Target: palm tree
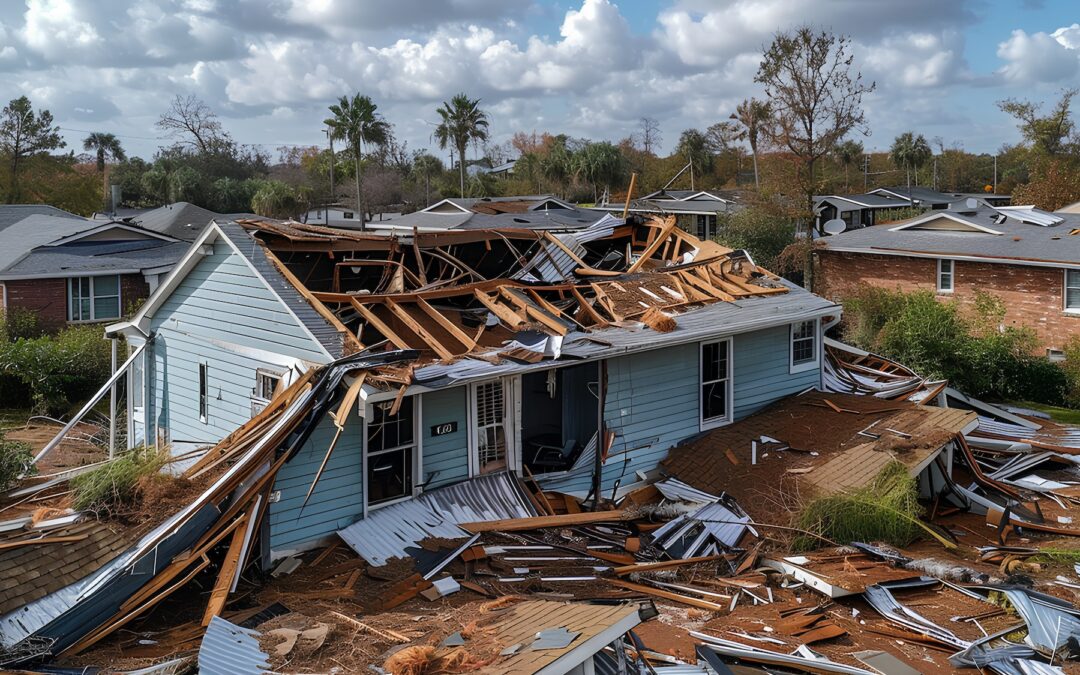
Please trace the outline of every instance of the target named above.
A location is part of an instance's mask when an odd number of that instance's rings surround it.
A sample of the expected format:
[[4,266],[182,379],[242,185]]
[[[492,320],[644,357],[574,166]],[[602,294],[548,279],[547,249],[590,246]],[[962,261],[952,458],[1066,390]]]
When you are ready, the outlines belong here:
[[342,96],[337,104],[330,105],[329,109],[333,116],[323,121],[334,139],[344,140],[352,151],[355,168],[356,201],[361,220],[361,228],[363,230],[367,212],[363,200],[361,185],[362,181],[361,162],[364,144],[385,145],[390,137],[390,126],[377,111],[377,107],[369,97],[356,93],[351,100],[348,96]]
[[737,105],[736,110],[730,117],[743,127],[743,136],[747,141],[752,151],[755,182],[755,188],[760,189],[758,161],[758,151],[759,143],[772,127],[773,121],[771,105],[768,101],[761,101],[755,98],[751,98],[743,101]]
[[433,135],[442,150],[452,145],[457,151],[459,167],[461,197],[465,196],[465,152],[470,142],[487,141],[489,122],[486,112],[478,108],[480,99],[471,100],[465,93],[458,93],[449,102],[445,102],[437,110],[441,120]]
[[431,205],[430,194],[430,177],[433,175],[443,171],[443,165],[440,159],[426,152],[416,155],[413,161],[413,171],[424,177],[425,189],[425,206]]
[[849,192],[850,188],[849,171],[851,165],[855,164],[864,154],[864,147],[862,143],[854,140],[849,139],[841,142],[834,149],[833,154],[844,169],[845,173],[845,190]]
[[107,167],[106,161],[107,157],[115,161],[124,161],[126,156],[120,142],[116,136],[110,133],[100,132],[93,132],[83,140],[84,151],[95,151],[97,170],[102,174],[103,186],[103,206],[108,211],[109,203],[109,197]]
[[574,154],[572,162],[575,177],[592,185],[595,203],[597,196],[598,188],[601,184],[606,188],[610,189],[611,184],[620,180],[626,175],[626,161],[619,149],[609,142],[599,142],[587,144]]
[[897,166],[905,169],[907,177],[907,186],[910,191],[911,185],[911,174],[913,170],[917,173],[918,169],[926,163],[932,156],[932,151],[927,141],[923,135],[916,135],[910,131],[897,136],[890,150],[889,156],[892,162]]

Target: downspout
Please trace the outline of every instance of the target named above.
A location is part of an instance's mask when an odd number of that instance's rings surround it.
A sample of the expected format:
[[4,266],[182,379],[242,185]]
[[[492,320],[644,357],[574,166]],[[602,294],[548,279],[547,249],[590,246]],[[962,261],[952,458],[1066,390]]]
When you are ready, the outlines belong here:
[[[114,459],[116,448],[116,426],[117,404],[117,382],[114,382],[110,390],[109,419],[109,459]],[[118,351],[117,338],[114,336],[110,338],[110,356],[111,362],[110,375],[115,375],[117,370],[117,359]]]

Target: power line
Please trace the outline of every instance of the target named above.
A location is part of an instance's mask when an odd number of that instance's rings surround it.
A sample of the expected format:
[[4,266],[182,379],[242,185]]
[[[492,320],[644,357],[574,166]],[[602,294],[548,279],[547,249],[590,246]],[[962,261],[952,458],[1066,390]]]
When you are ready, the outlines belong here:
[[[112,134],[119,138],[123,138],[141,140],[157,141],[164,140],[166,137],[146,137],[118,134]],[[60,130],[65,131],[81,133],[97,133],[96,131],[63,127],[58,127]]]

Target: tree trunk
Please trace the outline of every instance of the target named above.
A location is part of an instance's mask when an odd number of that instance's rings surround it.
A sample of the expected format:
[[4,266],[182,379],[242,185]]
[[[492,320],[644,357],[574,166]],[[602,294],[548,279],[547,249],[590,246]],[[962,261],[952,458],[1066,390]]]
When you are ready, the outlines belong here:
[[358,145],[354,147],[355,173],[355,182],[357,203],[357,207],[361,223],[361,231],[366,230],[365,219],[365,208],[362,200],[361,183],[361,166],[360,147]]
[[464,198],[465,170],[465,145],[460,143],[458,147],[459,159],[460,194],[460,198]]
[[753,164],[755,180],[755,186],[756,190],[760,191],[759,173],[758,164],[758,158],[756,148],[753,151]]

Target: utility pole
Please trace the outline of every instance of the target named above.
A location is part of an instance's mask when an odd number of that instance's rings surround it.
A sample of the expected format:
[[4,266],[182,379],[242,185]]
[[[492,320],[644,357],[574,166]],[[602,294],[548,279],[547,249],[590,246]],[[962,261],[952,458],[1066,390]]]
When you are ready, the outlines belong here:
[[938,170],[937,172],[938,164],[938,160],[937,156],[933,156],[933,175],[932,182],[934,191],[938,189]]
[[993,183],[993,194],[997,194],[998,174],[998,157],[995,153],[994,160]]
[[863,168],[864,176],[864,193],[868,191],[868,182],[869,166],[870,154],[864,154]]
[[324,216],[326,225],[329,225],[329,212],[330,206],[334,201],[335,190],[334,181],[334,165],[336,161],[333,145],[333,134],[331,130],[327,128],[327,135],[329,140],[330,158],[329,174],[330,186],[330,194],[329,199],[326,205]]

